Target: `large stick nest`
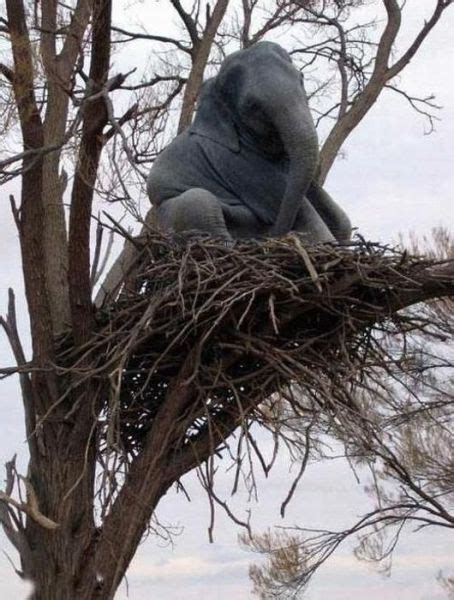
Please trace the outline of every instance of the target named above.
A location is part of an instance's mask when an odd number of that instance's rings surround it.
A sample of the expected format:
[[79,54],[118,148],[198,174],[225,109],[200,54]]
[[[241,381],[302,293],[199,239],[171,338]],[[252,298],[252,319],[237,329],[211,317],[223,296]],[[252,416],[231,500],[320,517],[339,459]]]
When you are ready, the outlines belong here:
[[358,241],[345,246],[322,245],[305,248],[296,234],[280,240],[240,243],[231,248],[211,239],[191,240],[181,247],[159,233],[150,233],[140,250],[133,271],[117,298],[97,313],[98,327],[95,338],[75,355],[72,348],[62,349],[62,361],[77,370],[78,365],[91,364],[88,377],[104,382],[103,435],[107,446],[132,457],[142,447],[145,435],[176,381],[192,389],[192,400],[182,416],[188,424],[181,444],[192,443],[209,425],[209,419],[234,411],[249,414],[265,399],[297,382],[312,396],[326,399],[339,381],[345,382],[370,349],[370,329],[385,326],[398,309],[420,299],[442,293],[450,283],[431,261],[375,244]]

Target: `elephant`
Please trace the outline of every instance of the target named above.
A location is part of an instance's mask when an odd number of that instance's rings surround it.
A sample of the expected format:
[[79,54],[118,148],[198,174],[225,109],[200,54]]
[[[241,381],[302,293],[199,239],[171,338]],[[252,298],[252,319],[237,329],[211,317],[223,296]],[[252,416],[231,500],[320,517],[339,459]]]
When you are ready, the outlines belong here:
[[[317,182],[318,142],[314,123],[309,109],[302,76],[294,66],[288,53],[276,43],[261,42],[227,57],[216,76],[203,83],[194,122],[164,149],[156,159],[148,177],[147,188],[153,208],[147,215],[143,231],[156,224],[163,230],[177,233],[179,238],[198,232],[220,238],[229,246],[234,239],[258,238],[283,235],[295,230],[307,243],[349,241],[351,234],[351,225],[348,217]],[[95,299],[96,306],[100,307],[119,290],[135,259],[135,245],[127,243],[105,279]]]
[[196,231],[228,240],[245,238],[276,237],[296,230],[307,243],[346,241],[351,237],[351,226],[349,218],[316,181],[319,154],[317,134],[308,104],[302,75],[293,64],[290,56],[280,45],[270,42],[261,42],[228,56],[223,62],[217,75],[203,83],[193,123],[170,143],[157,158],[148,176],[147,189],[160,228],[180,234]]

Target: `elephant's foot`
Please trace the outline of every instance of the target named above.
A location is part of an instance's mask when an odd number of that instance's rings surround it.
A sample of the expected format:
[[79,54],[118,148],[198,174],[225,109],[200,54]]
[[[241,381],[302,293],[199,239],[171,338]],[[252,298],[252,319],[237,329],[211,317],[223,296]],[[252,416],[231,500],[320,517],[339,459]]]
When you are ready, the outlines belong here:
[[338,242],[342,243],[346,243],[351,239],[352,231],[352,227],[350,219],[340,206],[339,206],[323,188],[314,182],[308,190],[307,195],[309,201],[320,216]]
[[304,197],[295,222],[294,230],[305,244],[330,243],[334,243],[336,239],[323,217],[308,199]]

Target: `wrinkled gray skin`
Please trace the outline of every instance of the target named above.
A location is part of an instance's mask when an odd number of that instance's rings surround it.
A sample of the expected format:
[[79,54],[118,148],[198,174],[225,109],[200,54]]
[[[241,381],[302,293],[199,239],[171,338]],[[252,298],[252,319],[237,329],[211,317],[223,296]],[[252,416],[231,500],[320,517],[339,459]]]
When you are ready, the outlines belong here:
[[318,142],[300,72],[294,67],[287,52],[276,43],[262,42],[227,57],[217,76],[204,83],[194,123],[181,134],[159,155],[149,175],[148,192],[161,228],[179,233],[197,231],[226,239],[284,235],[290,231],[298,231],[308,243],[349,240],[351,230],[349,218],[314,180],[318,159]]

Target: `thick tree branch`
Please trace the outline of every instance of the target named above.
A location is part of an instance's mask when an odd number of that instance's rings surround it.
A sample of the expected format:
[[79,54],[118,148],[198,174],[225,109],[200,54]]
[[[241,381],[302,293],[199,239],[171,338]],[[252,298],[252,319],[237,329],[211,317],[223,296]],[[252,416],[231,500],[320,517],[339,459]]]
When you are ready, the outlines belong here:
[[[95,562],[97,571],[103,576],[104,593],[108,596],[113,593],[124,574],[133,556],[143,534],[145,524],[149,521],[159,499],[173,483],[172,479],[165,477],[162,471],[163,464],[169,460],[169,452],[182,432],[181,416],[193,400],[193,387],[186,382],[192,372],[194,356],[190,353],[182,367],[179,374],[148,435],[145,447],[139,458],[134,462],[126,477],[125,484],[122,488],[110,512],[106,517],[96,544]],[[129,515],[128,520],[123,519],[125,514]],[[110,567],[115,564],[115,570]]]
[[[84,109],[82,135],[71,201],[69,241],[69,282],[72,328],[79,342],[85,341],[89,336],[93,323],[93,316],[91,300],[90,265],[90,237],[91,209],[98,166],[102,148],[102,131],[108,120],[107,109],[102,95],[86,103]],[[107,80],[109,68],[110,48],[111,0],[95,0],[94,4],[92,34],[92,53],[89,77],[89,83],[92,95],[100,92]]]
[[[51,320],[46,286],[45,265],[45,256],[41,234],[44,228],[44,212],[42,202],[42,156],[24,155],[23,162],[24,175],[22,180],[21,205],[21,243],[26,292],[30,314],[34,354],[38,364],[42,364],[53,357],[53,342]],[[29,35],[27,29],[25,12],[22,0],[6,0],[15,75],[13,82],[13,86],[22,134],[24,150],[36,151],[42,148],[44,141],[43,127],[34,92],[34,73]]]
[[197,98],[203,81],[203,77],[216,34],[228,7],[229,0],[217,0],[215,7],[207,23],[202,37],[195,42],[193,41],[192,65],[191,70],[186,83],[178,128],[179,134],[190,125],[195,108]]
[[72,15],[70,24],[66,29],[66,34],[63,46],[58,56],[58,60],[62,70],[62,76],[65,81],[72,72],[78,56],[83,52],[83,39],[89,20],[92,8],[92,0],[78,0],[76,7]]
[[394,44],[401,25],[401,9],[397,1],[398,0],[382,0],[387,13],[387,22],[384,30],[381,36],[377,49],[374,68],[371,79],[373,83],[377,80],[381,79],[388,68],[389,61]]
[[23,1],[6,0],[6,4],[10,28],[11,45],[14,63],[15,76],[13,80],[16,100],[25,148],[32,148],[38,146],[42,132],[42,124],[36,101],[34,89],[34,72],[31,49],[31,44],[27,27]]
[[63,47],[57,56],[56,40],[58,0],[43,0],[41,11],[41,41],[40,48],[47,81],[48,93],[44,123],[44,146],[55,147],[54,151],[47,153],[43,160],[43,200],[45,208],[44,243],[46,258],[46,278],[51,308],[54,333],[59,333],[68,327],[70,321],[69,296],[67,275],[68,269],[68,255],[66,226],[63,202],[63,188],[60,176],[60,164],[61,150],[65,142],[69,103],[69,99],[74,85],[74,71],[77,59],[83,49],[83,36],[89,21],[90,11],[90,0],[79,0],[66,30]]
[[56,41],[57,19],[57,10],[58,0],[41,0],[41,44],[40,46],[44,64],[47,71],[49,70],[49,66],[54,64],[56,57]]

